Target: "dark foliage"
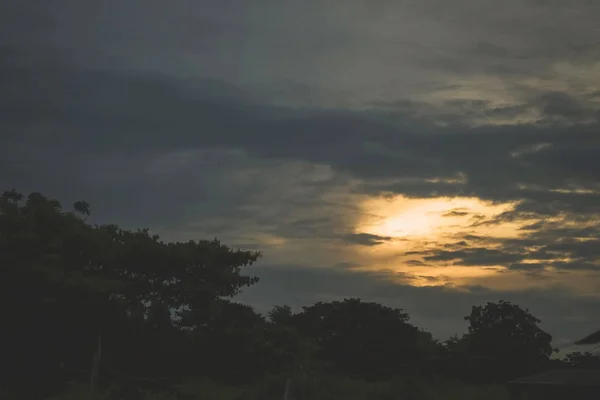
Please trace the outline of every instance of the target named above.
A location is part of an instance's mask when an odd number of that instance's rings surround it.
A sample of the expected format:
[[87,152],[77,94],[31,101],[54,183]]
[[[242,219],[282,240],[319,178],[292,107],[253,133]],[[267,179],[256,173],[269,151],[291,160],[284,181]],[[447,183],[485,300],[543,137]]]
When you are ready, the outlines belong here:
[[[564,361],[552,360],[551,336],[539,328],[539,320],[517,305],[502,301],[474,307],[468,317],[469,333],[442,343],[410,323],[407,312],[354,298],[311,305],[296,313],[288,306],[275,306],[266,319],[250,307],[231,300],[242,289],[258,282],[243,272],[259,258],[261,253],[235,250],[215,240],[168,243],[146,230],[128,231],[113,225],[92,226],[85,220],[90,214],[90,205],[82,201],[75,203],[72,212],[63,210],[58,202],[33,192],[26,198],[15,191],[5,192],[0,198],[0,309],[4,320],[0,334],[0,389],[16,398],[39,399],[61,392],[72,382],[89,382],[92,359],[100,336],[102,345],[99,390],[110,392],[114,398],[136,398],[143,390],[180,391],[189,378],[204,377],[228,385],[252,385],[270,376],[295,378],[308,394],[319,376],[342,376],[358,380],[395,382],[407,391],[415,380],[435,380],[441,377],[474,382],[503,382],[513,377],[553,367],[591,369],[600,368],[597,358],[587,353],[571,353]],[[278,380],[278,397],[284,381]]]

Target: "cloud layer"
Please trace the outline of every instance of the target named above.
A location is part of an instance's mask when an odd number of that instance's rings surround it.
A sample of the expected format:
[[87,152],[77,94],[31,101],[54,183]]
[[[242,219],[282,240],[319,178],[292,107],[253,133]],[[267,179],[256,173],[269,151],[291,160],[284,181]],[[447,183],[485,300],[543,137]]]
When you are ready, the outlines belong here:
[[463,328],[460,318],[472,304],[504,298],[539,311],[553,334],[566,341],[595,326],[592,309],[598,305],[600,225],[600,54],[597,47],[599,9],[595,2],[581,0],[569,3],[529,1],[462,1],[451,4],[435,0],[389,4],[351,1],[340,7],[305,1],[302,6],[273,2],[244,3],[195,1],[103,2],[61,0],[42,5],[25,0],[0,5],[0,182],[7,188],[42,191],[66,202],[82,198],[90,202],[95,219],[132,227],[149,226],[170,240],[217,236],[237,247],[264,249],[266,257],[258,269],[263,280],[258,291],[249,290],[244,299],[264,308],[275,303],[304,304],[323,299],[359,296],[400,306],[442,337]]

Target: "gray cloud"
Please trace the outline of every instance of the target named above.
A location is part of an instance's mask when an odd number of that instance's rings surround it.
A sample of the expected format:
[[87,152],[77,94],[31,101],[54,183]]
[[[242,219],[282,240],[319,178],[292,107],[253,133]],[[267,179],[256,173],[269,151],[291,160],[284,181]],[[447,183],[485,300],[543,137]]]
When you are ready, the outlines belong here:
[[194,1],[104,1],[101,7],[91,1],[56,0],[50,5],[24,0],[5,2],[2,6],[2,37],[6,42],[35,50],[36,57],[60,58],[86,65],[166,71],[172,75],[216,77],[239,84],[280,86],[283,82],[310,88],[315,101],[357,103],[392,97],[398,93],[414,94],[425,89],[449,83],[436,81],[430,73],[459,74],[487,73],[501,78],[553,74],[553,63],[557,61],[590,62],[598,59],[597,4],[577,0],[567,8],[560,4],[513,0],[504,2],[463,0],[450,6],[440,0],[406,1],[373,7],[361,1],[349,0],[342,6],[336,3],[327,4],[317,1],[304,2],[302,7],[285,3],[249,3],[233,6],[228,2]]
[[543,112],[548,115],[553,116],[557,116],[569,118],[570,117],[580,117],[584,115],[585,109],[581,104],[571,97],[564,93],[558,92],[550,92],[541,96],[540,100],[543,104]]
[[[2,138],[21,144],[34,142],[42,146],[76,148],[79,153],[135,152],[172,151],[193,148],[241,149],[260,157],[285,158],[328,164],[359,177],[374,179],[408,178],[413,180],[396,184],[400,191],[422,195],[444,192],[479,195],[486,198],[507,200],[518,198],[536,197],[536,191],[516,188],[515,176],[522,185],[539,185],[537,197],[568,198],[568,194],[552,193],[545,191],[578,183],[583,188],[597,184],[599,144],[594,133],[598,126],[554,127],[542,128],[534,126],[468,128],[464,127],[439,128],[408,118],[399,126],[378,117],[377,112],[354,113],[340,110],[293,110],[253,104],[230,95],[215,99],[213,82],[197,81],[195,86],[154,76],[137,76],[73,70],[6,68],[3,73],[5,87],[14,88],[4,107],[4,129],[10,133]],[[427,178],[452,177],[465,173],[467,183],[430,183]],[[549,144],[546,148],[514,157],[510,154],[522,148],[535,146],[542,142]],[[488,176],[495,176],[492,186]]]
[[467,211],[453,210],[443,215],[445,217],[454,217],[459,216],[457,217],[469,215],[469,212]]
[[374,246],[393,240],[393,238],[388,236],[381,236],[372,234],[364,233],[355,233],[351,234],[347,234],[343,236],[343,240],[348,241],[346,242],[365,246]]
[[518,262],[516,263],[510,264],[509,269],[513,270],[528,271],[538,271],[543,270],[544,266],[544,264],[532,263],[526,263]]
[[499,250],[484,248],[471,247],[466,249],[450,251],[443,250],[435,251],[435,254],[423,256],[426,261],[455,261],[456,264],[467,265],[471,266],[474,265],[480,266],[485,265],[503,265],[517,262],[524,258],[524,254],[515,254]]
[[[452,288],[417,288],[389,283],[390,272],[375,276],[348,271],[359,264],[342,258],[339,246],[347,243],[376,248],[391,239],[366,233],[350,234],[362,212],[351,197],[401,194],[408,197],[470,196],[497,203],[518,202],[514,208],[492,221],[474,213],[471,222],[491,225],[526,219],[534,219],[518,238],[497,239],[465,233],[445,247],[414,254],[406,265],[418,268],[434,262],[468,265],[503,265],[512,270],[530,271],[540,266],[524,262],[533,258],[561,271],[596,270],[600,207],[600,158],[598,86],[598,6],[593,1],[552,2],[463,0],[457,4],[433,0],[377,5],[348,0],[343,7],[309,1],[302,5],[185,1],[55,1],[51,4],[25,0],[0,3],[0,184],[25,191],[38,190],[67,201],[88,199],[96,221],[113,221],[129,226],[151,226],[171,239],[216,235],[239,247],[264,249],[272,259],[301,259],[305,265],[338,265],[317,271],[299,266],[260,267],[262,296],[247,298],[265,306],[281,299],[297,305],[331,297],[362,295],[389,303],[414,304],[414,316],[443,334],[452,333],[470,305],[501,295],[476,286],[461,294]],[[501,293],[505,298],[536,307],[560,335],[587,333],[590,322],[581,323],[581,332],[560,326],[567,314],[592,315],[593,301],[532,291]],[[450,302],[463,312],[445,318]],[[394,277],[408,283],[417,277],[406,273]],[[460,217],[467,211],[453,210],[447,216]]]
[[[10,186],[22,187],[24,182],[39,182],[35,189],[70,197],[88,198],[101,210],[112,210],[100,216],[133,224],[154,224],[170,231],[189,232],[189,222],[203,221],[194,234],[229,235],[242,224],[247,232],[256,229],[275,236],[334,240],[341,238],[352,243],[375,245],[389,239],[366,234],[339,236],[350,227],[346,217],[353,206],[327,201],[324,194],[357,178],[363,181],[357,193],[377,194],[392,192],[414,197],[455,196],[474,196],[493,201],[521,201],[515,210],[502,215],[498,221],[558,213],[593,214],[599,212],[597,193],[555,191],[564,188],[595,188],[600,182],[600,146],[592,126],[538,126],[530,125],[469,127],[462,125],[439,127],[406,115],[401,121],[390,121],[375,110],[359,112],[319,109],[295,109],[262,105],[239,89],[213,80],[183,81],[162,76],[52,67],[39,68],[6,65],[1,78],[12,91],[3,103],[4,129],[10,133],[2,137],[3,159],[11,168],[3,171],[3,180]],[[523,247],[504,250],[475,248],[464,250],[441,250],[426,256],[425,261],[451,261],[465,265],[514,265],[527,257]],[[556,268],[587,268],[594,252],[576,257],[577,263],[556,264]],[[561,254],[577,255],[577,244],[566,244]],[[538,257],[548,259],[549,250],[537,250]],[[234,235],[236,242],[250,244]],[[274,165],[284,166],[277,174]]]

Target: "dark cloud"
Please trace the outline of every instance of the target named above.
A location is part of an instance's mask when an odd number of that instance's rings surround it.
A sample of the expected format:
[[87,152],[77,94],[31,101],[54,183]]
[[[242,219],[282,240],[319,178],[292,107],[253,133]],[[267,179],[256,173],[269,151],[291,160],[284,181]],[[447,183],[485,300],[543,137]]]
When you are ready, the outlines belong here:
[[[561,271],[595,271],[600,232],[600,116],[594,72],[600,57],[597,44],[598,8],[595,2],[581,0],[569,3],[508,0],[504,2],[462,0],[460,5],[431,0],[365,8],[364,2],[348,1],[342,7],[309,1],[300,6],[218,2],[105,1],[101,2],[58,0],[48,4],[25,0],[0,3],[0,184],[25,191],[38,190],[67,202],[85,198],[92,204],[93,218],[132,226],[151,226],[171,239],[218,235],[238,247],[268,250],[279,257],[297,259],[277,238],[298,249],[306,264],[318,264],[317,257],[332,258],[335,268],[315,270],[298,266],[258,267],[264,282],[247,298],[264,307],[280,300],[300,305],[319,299],[358,295],[402,306],[439,332],[453,333],[470,305],[501,296],[538,309],[560,335],[588,333],[588,321],[581,329],[559,326],[567,314],[591,316],[595,301],[537,291],[494,293],[484,288],[413,288],[408,282],[440,280],[427,274],[393,273],[368,274],[351,271],[362,264],[339,256],[339,242],[377,248],[393,239],[368,233],[347,234],[364,211],[349,198],[400,194],[412,198],[468,196],[497,204],[514,202],[514,208],[495,218],[472,214],[473,229],[530,219],[519,237],[498,239],[471,232],[460,233],[451,244],[413,253],[406,265],[417,268],[438,264],[503,267],[538,274],[540,264]],[[466,216],[467,210],[452,210],[446,216]],[[407,284],[390,283],[390,276]]]
[[[268,233],[291,238],[337,239],[336,231],[345,227],[343,206],[327,203],[322,196],[351,177],[363,179],[359,192],[371,194],[398,193],[409,197],[474,196],[495,202],[518,201],[516,208],[498,217],[496,221],[482,220],[479,225],[559,213],[591,214],[599,213],[600,195],[579,189],[600,186],[600,143],[595,126],[537,126],[533,125],[469,127],[463,126],[438,127],[407,116],[401,121],[390,121],[374,110],[359,112],[317,109],[288,109],[259,104],[243,91],[215,80],[180,80],[158,75],[52,67],[8,65],[0,78],[7,89],[2,102],[3,125],[8,134],[2,137],[3,159],[11,168],[3,170],[3,180],[10,186],[23,187],[23,182],[38,182],[37,188],[73,198],[92,197],[100,210],[112,210],[106,217],[114,220],[125,218],[132,224],[182,226],[193,212],[195,220],[203,220],[203,231],[222,236],[242,222]],[[523,248],[503,249],[469,248],[438,251],[423,258],[427,261],[450,261],[467,265],[512,265],[529,257]],[[290,174],[311,174],[311,162],[333,167],[331,176],[314,180],[307,178],[290,182],[285,172],[274,174],[270,167],[280,163],[304,163],[305,167],[289,168]],[[581,244],[564,244],[571,249],[542,249],[533,254],[540,259],[550,259],[552,254],[568,254],[577,260],[573,268],[587,267],[595,252],[582,253]],[[362,233],[340,237],[346,242],[368,246],[384,243],[392,238]],[[291,198],[275,183],[282,178],[300,191]],[[254,168],[258,173],[237,180],[237,171]],[[447,215],[458,216],[465,212],[456,210]],[[322,215],[315,215],[311,210],[322,209]]]
[[406,265],[415,266],[426,266],[427,264],[420,260],[409,260],[405,262]]
[[442,246],[445,248],[454,249],[459,248],[459,249],[469,245],[467,241],[463,240],[460,240],[462,241],[451,243],[449,243]]
[[457,217],[466,216],[470,214],[468,211],[453,210],[443,215],[445,217]]
[[540,222],[525,227],[527,232],[519,237],[507,238],[479,238],[479,245],[484,247],[469,247],[467,242],[463,241],[450,245],[444,246],[439,249],[422,252],[409,252],[411,256],[419,255],[428,262],[436,261],[451,262],[458,265],[472,266],[491,265],[503,266],[513,270],[533,271],[551,267],[558,270],[571,271],[583,270],[598,271],[600,267],[597,263],[600,253],[600,225],[597,219],[591,226],[568,228],[561,226],[565,222]]
[[473,266],[491,266],[511,264],[521,260],[524,258],[524,254],[516,254],[510,253],[500,250],[484,248],[471,247],[466,249],[449,251],[445,250],[434,251],[433,254],[423,256],[424,260],[429,261],[454,261],[455,264]]
[[581,117],[584,115],[585,111],[584,107],[577,101],[565,93],[559,92],[552,92],[542,95],[539,102],[543,104],[543,112],[548,115],[553,116],[557,116],[569,118],[574,117]]
[[487,56],[502,58],[511,55],[508,49],[502,46],[492,43],[484,41],[479,41],[475,46],[472,51],[475,53],[481,54]]
[[600,270],[600,266],[589,261],[583,261],[565,262],[561,261],[559,262],[554,262],[550,265],[558,269],[567,270],[583,270],[596,271]]
[[393,238],[388,236],[381,236],[372,234],[364,233],[354,233],[350,234],[347,234],[342,237],[343,240],[349,243],[356,244],[364,246],[374,246],[382,244],[389,241],[393,240]]
[[510,265],[509,268],[510,270],[527,271],[536,271],[543,270],[545,266],[544,264],[538,263],[526,263],[518,262]]
[[[285,158],[331,165],[339,171],[370,180],[366,190],[395,191],[416,197],[444,195],[472,195],[491,200],[503,201],[532,198],[537,203],[557,202],[556,206],[577,207],[585,196],[549,192],[575,183],[582,188],[598,185],[600,141],[595,133],[598,126],[540,127],[531,125],[470,128],[463,126],[440,128],[407,118],[399,125],[378,116],[377,112],[354,112],[330,110],[294,110],[258,105],[249,101],[247,97],[234,95],[237,89],[211,81],[178,81],[159,76],[50,68],[30,68],[8,67],[3,70],[3,86],[7,87],[2,104],[3,128],[8,134],[1,139],[6,149],[33,143],[40,147],[72,153],[76,150],[80,157],[111,153],[127,155],[194,149],[240,149],[258,157]],[[546,142],[546,148],[514,155],[520,149],[533,147]],[[397,183],[376,184],[381,179],[395,179]],[[517,185],[536,185],[539,190],[523,189]],[[465,177],[461,183],[452,180],[458,175]]]

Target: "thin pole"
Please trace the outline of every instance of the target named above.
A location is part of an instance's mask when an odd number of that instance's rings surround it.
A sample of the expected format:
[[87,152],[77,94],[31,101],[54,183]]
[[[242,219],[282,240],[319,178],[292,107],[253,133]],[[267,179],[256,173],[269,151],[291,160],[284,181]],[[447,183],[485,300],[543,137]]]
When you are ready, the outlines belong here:
[[291,383],[292,383],[292,379],[288,379],[286,380],[284,396],[284,400],[289,400]]
[[101,358],[101,336],[99,333],[98,337],[97,348],[94,353],[90,378],[90,400],[94,400],[95,398],[97,384],[100,364]]

